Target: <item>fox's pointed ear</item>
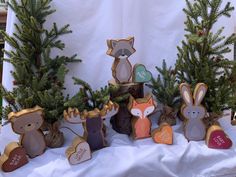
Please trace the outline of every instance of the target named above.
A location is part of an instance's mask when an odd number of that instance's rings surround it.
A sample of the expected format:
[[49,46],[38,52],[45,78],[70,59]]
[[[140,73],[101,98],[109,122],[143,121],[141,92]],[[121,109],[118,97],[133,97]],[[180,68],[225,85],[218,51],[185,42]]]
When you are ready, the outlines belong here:
[[110,40],[110,42],[111,48],[115,48],[118,42],[119,41],[114,40]]
[[148,98],[148,104],[154,104],[154,101],[152,96],[150,95]]
[[129,38],[129,42],[132,47],[134,44],[134,37],[130,37],[132,38]]

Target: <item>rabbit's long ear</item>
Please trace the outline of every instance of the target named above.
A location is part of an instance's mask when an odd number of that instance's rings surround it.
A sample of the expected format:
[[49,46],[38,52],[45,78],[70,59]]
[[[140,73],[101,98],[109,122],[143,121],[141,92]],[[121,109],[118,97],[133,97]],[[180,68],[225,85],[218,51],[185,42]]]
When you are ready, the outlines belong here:
[[182,83],[182,85],[181,83],[179,87],[181,95],[185,103],[185,104],[189,105],[193,105],[193,100],[191,90],[190,91],[190,86],[187,84],[186,83]]
[[193,96],[194,100],[194,104],[196,105],[200,105],[207,91],[207,85],[203,83],[198,83],[195,88]]

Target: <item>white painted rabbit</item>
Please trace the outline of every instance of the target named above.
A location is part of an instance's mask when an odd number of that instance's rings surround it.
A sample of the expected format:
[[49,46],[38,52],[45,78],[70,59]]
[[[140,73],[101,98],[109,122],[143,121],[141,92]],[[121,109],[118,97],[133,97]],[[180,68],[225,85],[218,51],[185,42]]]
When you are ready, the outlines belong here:
[[179,88],[180,90],[181,95],[184,101],[184,103],[181,108],[181,112],[184,117],[185,117],[184,126],[184,132],[185,136],[189,141],[193,140],[194,141],[202,140],[205,138],[206,132],[206,127],[204,124],[202,119],[203,119],[206,113],[206,109],[201,104],[202,101],[207,91],[207,85],[203,83],[198,83],[195,88],[193,95],[192,96],[191,90],[189,85],[185,83],[182,83]]

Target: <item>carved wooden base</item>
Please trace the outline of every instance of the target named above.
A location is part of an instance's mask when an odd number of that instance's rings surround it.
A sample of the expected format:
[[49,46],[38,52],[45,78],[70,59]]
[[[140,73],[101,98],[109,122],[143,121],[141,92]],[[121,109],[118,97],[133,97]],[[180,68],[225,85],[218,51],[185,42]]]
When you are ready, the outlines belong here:
[[[129,99],[128,99],[121,103],[120,102],[120,107],[118,113],[114,116],[111,119],[112,128],[119,133],[124,134],[130,135],[132,132],[131,120],[133,116],[129,113],[127,106]],[[109,85],[111,85],[115,86],[119,85],[119,90],[111,95],[111,98],[115,98],[116,97],[124,94],[129,93],[135,98],[142,98],[144,97],[143,88],[143,83],[133,83],[118,84],[113,80],[111,81],[109,81]]]

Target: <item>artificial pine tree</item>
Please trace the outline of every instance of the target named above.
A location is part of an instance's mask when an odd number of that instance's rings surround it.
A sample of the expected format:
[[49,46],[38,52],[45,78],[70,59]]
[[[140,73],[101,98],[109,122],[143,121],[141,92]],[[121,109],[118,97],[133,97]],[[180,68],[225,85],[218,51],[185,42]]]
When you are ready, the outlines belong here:
[[80,86],[78,93],[77,93],[69,100],[65,103],[65,107],[77,108],[80,112],[83,112],[84,110],[91,111],[97,108],[97,109],[101,110],[110,100],[114,102],[119,103],[126,99],[131,95],[127,94],[124,94],[120,96],[116,97],[112,99],[110,98],[110,94],[117,91],[120,88],[118,87],[112,86],[108,86],[102,87],[98,90],[92,90],[91,86],[83,80],[73,77],[74,81],[74,84]]
[[178,87],[178,83],[175,70],[170,67],[168,68],[166,63],[164,59],[161,67],[156,67],[156,69],[159,73],[157,78],[156,79],[152,78],[151,83],[146,85],[152,89],[152,94],[156,97],[157,101],[163,105],[163,108],[161,112],[161,115],[158,122],[159,125],[164,122],[166,122],[170,124],[171,125],[175,125],[176,123],[176,115],[179,109],[180,105],[180,96]]
[[58,128],[58,120],[63,118],[64,103],[68,98],[63,96],[64,84],[64,79],[68,70],[65,65],[69,62],[78,61],[75,54],[71,57],[61,56],[52,57],[50,54],[52,49],[64,50],[65,45],[59,38],[63,35],[71,33],[68,25],[58,28],[55,22],[50,30],[46,29],[44,25],[49,15],[50,15],[56,11],[52,10],[50,4],[52,0],[19,0],[21,1],[12,0],[9,6],[15,13],[20,24],[15,24],[16,32],[11,36],[10,36],[2,30],[1,33],[8,44],[12,46],[12,51],[3,51],[7,57],[2,60],[10,63],[14,66],[14,71],[11,71],[14,81],[14,87],[12,91],[7,91],[3,86],[1,90],[3,98],[5,99],[8,104],[2,109],[2,116],[6,118],[9,112],[13,111],[16,112],[26,108],[31,108],[37,105],[44,108],[46,126],[50,132],[46,136],[46,140],[49,147],[57,147],[63,145],[63,135]]
[[180,82],[185,82],[190,84],[193,89],[197,83],[202,82],[208,85],[208,90],[203,102],[202,102],[209,114],[207,118],[205,119],[208,126],[212,124],[216,123],[217,119],[221,117],[223,113],[223,111],[230,108],[235,109],[236,102],[234,82],[232,82],[233,75],[233,69],[235,66],[235,62],[225,58],[225,55],[231,51],[229,47],[236,41],[236,37],[234,33],[228,37],[223,36],[222,33],[224,29],[223,27],[214,32],[213,27],[220,17],[230,17],[230,14],[234,9],[229,2],[222,8],[222,0],[196,0],[192,3],[186,0],[188,6],[184,10],[187,16],[187,19],[185,23],[186,27],[185,30],[187,33],[183,42],[182,40],[182,47],[178,47],[178,59],[176,64],[177,76]]

